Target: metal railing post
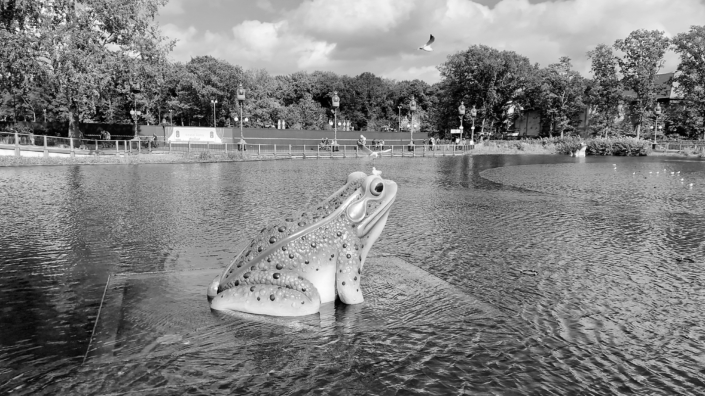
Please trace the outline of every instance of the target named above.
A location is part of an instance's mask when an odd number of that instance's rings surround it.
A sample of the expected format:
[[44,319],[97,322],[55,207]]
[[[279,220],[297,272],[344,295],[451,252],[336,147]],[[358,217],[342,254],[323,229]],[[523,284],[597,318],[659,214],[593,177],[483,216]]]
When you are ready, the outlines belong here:
[[98,140],[95,140],[95,150],[97,153],[98,149]]
[[277,146],[278,145],[274,144],[274,149],[273,154],[276,159],[277,153]]
[[320,146],[317,146],[317,153],[316,158],[319,159],[320,157]]
[[15,151],[15,155],[16,157],[20,157],[21,156],[20,152],[19,143],[19,135],[16,131],[14,134]]
[[261,153],[261,144],[256,145],[258,146],[258,157]]
[[343,146],[343,150],[344,158],[346,158],[347,157],[346,148],[348,146],[344,145]]
[[116,154],[119,154],[119,141],[120,140],[116,141],[116,146],[115,144],[116,150]]
[[290,144],[288,145],[289,157],[292,158],[292,149]]
[[43,137],[43,141],[44,153],[43,153],[45,158],[48,157],[48,152],[47,137],[45,134]]
[[172,142],[169,142],[169,153],[173,152],[172,151]]
[[211,142],[207,141],[207,151],[210,151],[210,143]]
[[74,148],[73,138],[70,138],[70,155],[72,158],[75,157],[75,153]]
[[191,151],[191,142],[189,139],[188,144],[187,153],[190,153]]
[[306,159],[306,146],[304,143],[303,148],[303,159]]
[[224,143],[224,152],[227,156],[227,143]]

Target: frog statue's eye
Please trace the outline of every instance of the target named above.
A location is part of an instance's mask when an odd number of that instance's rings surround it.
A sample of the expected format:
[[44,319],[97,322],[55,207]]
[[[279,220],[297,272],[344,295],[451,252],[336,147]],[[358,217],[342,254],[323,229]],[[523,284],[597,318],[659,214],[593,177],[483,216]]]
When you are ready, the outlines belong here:
[[375,196],[379,196],[382,192],[384,187],[384,185],[382,181],[376,181],[371,184],[371,186],[370,193]]

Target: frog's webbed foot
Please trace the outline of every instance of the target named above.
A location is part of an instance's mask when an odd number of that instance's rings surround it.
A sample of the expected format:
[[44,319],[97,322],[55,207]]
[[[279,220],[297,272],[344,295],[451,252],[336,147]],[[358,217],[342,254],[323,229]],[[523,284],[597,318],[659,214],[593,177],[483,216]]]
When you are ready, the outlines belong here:
[[362,266],[361,257],[357,255],[348,254],[344,254],[339,256],[337,264],[336,279],[336,289],[340,300],[346,304],[359,304],[364,302],[361,287],[361,272]]
[[256,271],[248,274],[247,278],[235,281],[233,285],[217,294],[211,303],[211,308],[215,310],[230,310],[255,314],[275,316],[302,316],[317,313],[320,307],[320,296],[313,284],[293,271]]

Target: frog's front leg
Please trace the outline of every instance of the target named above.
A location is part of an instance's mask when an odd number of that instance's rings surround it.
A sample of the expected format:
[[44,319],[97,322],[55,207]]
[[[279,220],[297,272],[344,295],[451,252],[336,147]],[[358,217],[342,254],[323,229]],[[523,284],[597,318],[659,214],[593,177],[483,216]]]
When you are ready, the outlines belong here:
[[336,270],[336,290],[341,301],[346,304],[359,304],[364,302],[361,287],[361,280],[362,258],[358,250],[347,244],[344,244],[345,249],[338,255]]
[[317,313],[320,307],[320,296],[314,284],[293,271],[264,271],[248,272],[240,279],[235,280],[233,286],[215,295],[211,303],[211,308],[215,310],[230,310],[255,314],[275,316],[302,316]]

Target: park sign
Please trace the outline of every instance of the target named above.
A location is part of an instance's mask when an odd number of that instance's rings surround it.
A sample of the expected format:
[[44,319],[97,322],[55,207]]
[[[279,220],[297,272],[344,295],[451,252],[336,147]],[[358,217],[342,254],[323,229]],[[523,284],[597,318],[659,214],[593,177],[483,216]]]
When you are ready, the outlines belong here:
[[216,131],[216,128],[210,127],[173,127],[170,135],[168,136],[167,141],[171,143],[186,143],[190,142],[205,143],[215,143],[219,144],[223,143],[221,138]]
[[463,130],[461,129],[451,129],[450,132],[452,134],[462,134]]

